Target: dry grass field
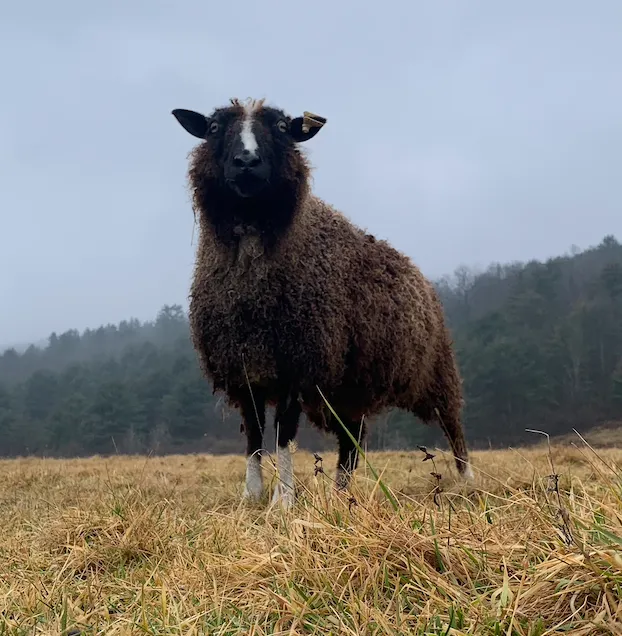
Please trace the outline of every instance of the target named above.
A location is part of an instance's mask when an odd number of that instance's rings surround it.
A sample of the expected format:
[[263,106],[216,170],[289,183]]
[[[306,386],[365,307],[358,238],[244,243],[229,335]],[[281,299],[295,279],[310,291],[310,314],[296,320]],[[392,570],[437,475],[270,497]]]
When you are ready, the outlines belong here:
[[[438,450],[434,459],[423,462],[423,452],[371,453],[368,458],[388,490],[389,500],[363,460],[350,497],[333,493],[334,454],[315,462],[313,455],[297,451],[294,456],[299,491],[297,505],[288,513],[272,507],[239,505],[245,463],[242,456],[113,457],[78,460],[21,459],[0,461],[0,634],[340,634],[507,634],[541,636],[548,634],[622,634],[622,477],[622,449],[591,449],[577,438],[577,447],[559,446],[472,453],[477,482],[468,487],[458,482],[451,460]],[[263,465],[268,482],[275,474],[269,461]]]

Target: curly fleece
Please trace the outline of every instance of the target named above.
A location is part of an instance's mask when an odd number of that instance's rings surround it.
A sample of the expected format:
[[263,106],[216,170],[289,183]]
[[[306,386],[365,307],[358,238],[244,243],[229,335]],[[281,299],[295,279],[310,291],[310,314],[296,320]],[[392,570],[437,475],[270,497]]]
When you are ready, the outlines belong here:
[[464,472],[468,455],[461,424],[462,386],[441,304],[432,285],[408,257],[352,224],[344,215],[310,192],[308,163],[296,145],[286,150],[280,168],[280,179],[269,199],[251,203],[231,197],[221,189],[207,144],[201,144],[192,151],[189,178],[200,228],[196,263],[190,298],[191,335],[204,373],[211,379],[215,391],[223,389],[232,405],[238,406],[249,385],[263,390],[267,403],[277,405],[287,397],[300,397],[303,410],[314,425],[335,432],[338,425],[327,414],[318,386],[344,421],[355,421],[394,406],[409,411],[428,423],[438,419],[449,440],[460,472]]

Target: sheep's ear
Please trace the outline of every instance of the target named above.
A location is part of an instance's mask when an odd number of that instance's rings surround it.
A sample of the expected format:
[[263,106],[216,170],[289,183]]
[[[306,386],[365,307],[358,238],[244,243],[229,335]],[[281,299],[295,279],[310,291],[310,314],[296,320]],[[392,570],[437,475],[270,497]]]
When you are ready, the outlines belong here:
[[326,123],[327,119],[318,115],[305,111],[302,117],[298,117],[293,119],[290,124],[290,131],[292,136],[296,142],[302,142],[307,141],[314,137]]
[[172,111],[172,113],[180,124],[187,132],[196,137],[201,139],[205,139],[207,135],[208,125],[208,119],[203,115],[194,111],[183,109],[176,109]]

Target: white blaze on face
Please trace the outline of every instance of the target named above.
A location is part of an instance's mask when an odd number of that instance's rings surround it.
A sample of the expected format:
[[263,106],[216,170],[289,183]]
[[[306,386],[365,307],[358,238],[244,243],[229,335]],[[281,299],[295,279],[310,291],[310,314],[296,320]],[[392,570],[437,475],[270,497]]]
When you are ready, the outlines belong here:
[[252,155],[256,154],[258,147],[257,141],[252,129],[254,121],[254,111],[249,107],[245,108],[244,118],[242,124],[241,135],[241,139],[244,149],[248,151]]

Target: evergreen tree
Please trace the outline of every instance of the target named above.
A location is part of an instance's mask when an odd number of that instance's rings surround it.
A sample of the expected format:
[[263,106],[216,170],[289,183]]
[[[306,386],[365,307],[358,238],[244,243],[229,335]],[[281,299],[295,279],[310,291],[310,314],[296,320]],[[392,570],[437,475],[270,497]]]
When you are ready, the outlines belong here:
[[[499,445],[537,442],[525,428],[540,428],[552,434],[567,433],[574,426],[595,425],[605,421],[622,421],[622,245],[609,235],[596,247],[541,262],[494,264],[479,274],[463,266],[436,283],[453,336],[465,390],[464,421],[471,445]],[[82,332],[51,333],[45,347],[29,346],[21,354],[11,348],[0,354],[0,455],[39,454],[66,456],[97,453],[210,451],[239,452],[244,448],[239,415],[228,411],[201,374],[190,338],[187,318],[180,305],[164,305],[154,321],[142,323],[135,319]],[[411,448],[443,439],[439,428],[420,425],[407,413],[391,411],[369,426],[368,448]],[[334,440],[303,427],[299,435],[300,445],[320,449]]]

